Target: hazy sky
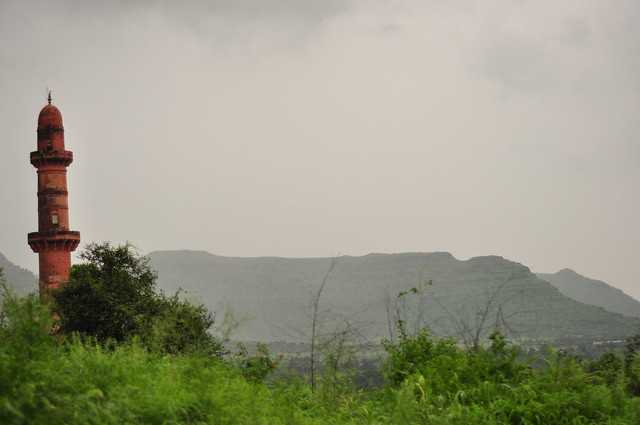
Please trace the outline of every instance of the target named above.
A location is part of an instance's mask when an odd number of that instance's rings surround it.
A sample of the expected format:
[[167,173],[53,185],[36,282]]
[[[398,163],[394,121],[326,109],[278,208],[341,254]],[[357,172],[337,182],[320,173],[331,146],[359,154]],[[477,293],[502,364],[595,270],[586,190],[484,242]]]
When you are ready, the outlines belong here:
[[0,250],[14,261],[35,270],[36,258],[26,244],[26,232],[36,230],[36,176],[27,156],[36,147],[36,115],[45,102],[47,85],[54,88],[54,102],[64,114],[67,146],[76,154],[69,175],[72,228],[82,231],[83,241],[131,241],[145,252],[161,249],[202,249],[225,256],[321,256],[411,251],[450,251],[460,259],[495,253],[545,272],[567,267],[613,284],[640,298],[640,193],[640,3],[636,0],[386,0],[337,0],[63,1],[0,0],[0,146]]

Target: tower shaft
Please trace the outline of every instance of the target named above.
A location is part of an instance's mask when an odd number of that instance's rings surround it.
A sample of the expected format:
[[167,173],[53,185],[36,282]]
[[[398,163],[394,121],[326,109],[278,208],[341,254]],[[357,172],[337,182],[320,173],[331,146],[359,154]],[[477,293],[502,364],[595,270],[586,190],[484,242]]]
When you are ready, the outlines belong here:
[[59,110],[49,103],[40,113],[38,120],[37,150],[30,154],[31,164],[37,169],[38,181],[38,231],[28,235],[28,242],[33,251],[39,254],[39,291],[42,299],[48,298],[53,291],[68,281],[71,264],[71,252],[76,249],[80,241],[80,232],[70,230],[69,217],[67,177],[67,167],[73,162],[73,154],[65,149],[62,116]]

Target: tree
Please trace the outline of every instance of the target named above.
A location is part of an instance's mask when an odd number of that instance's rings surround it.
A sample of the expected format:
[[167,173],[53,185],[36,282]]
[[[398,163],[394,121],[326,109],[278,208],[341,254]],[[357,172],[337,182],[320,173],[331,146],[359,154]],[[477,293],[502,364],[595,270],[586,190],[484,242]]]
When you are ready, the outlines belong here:
[[79,256],[85,262],[72,267],[69,282],[59,291],[54,294],[56,309],[60,317],[60,324],[63,331],[67,333],[76,332],[93,336],[100,341],[111,339],[122,342],[135,334],[140,335],[145,327],[151,326],[151,319],[160,314],[160,298],[155,291],[156,275],[150,267],[147,259],[138,255],[130,244],[114,247],[107,243],[101,244],[90,244]]
[[310,368],[311,388],[313,392],[316,387],[316,351],[318,332],[319,309],[320,301],[323,292],[328,280],[336,265],[337,260],[334,256],[331,260],[330,265],[322,281],[322,282],[312,300],[311,334],[310,343],[311,346],[310,351]]
[[254,382],[263,382],[277,367],[282,357],[273,358],[267,345],[263,343],[258,343],[254,354],[250,354],[245,344],[239,342],[237,345],[238,351],[233,355],[232,360],[247,380]]
[[223,343],[209,333],[215,322],[214,317],[203,304],[194,304],[180,297],[180,291],[169,297],[159,296],[159,314],[152,318],[150,328],[144,329],[141,336],[143,343],[154,350],[169,354],[190,353],[202,353],[210,355],[219,356],[225,353]]
[[[304,363],[308,365],[309,380],[312,392],[315,392],[318,386],[319,374],[323,365],[323,355],[330,363],[324,370],[339,369],[344,365],[347,351],[352,352],[357,345],[356,340],[364,341],[366,339],[360,331],[362,324],[344,314],[334,311],[330,308],[326,308],[321,301],[330,279],[338,263],[339,257],[332,257],[326,271],[323,275],[319,285],[316,290],[312,292],[309,304],[305,309],[309,321],[300,327],[291,327],[283,330],[290,332],[297,337],[309,342],[309,359]],[[342,354],[336,355],[336,349]]]
[[121,342],[138,336],[148,348],[172,354],[188,351],[203,351],[209,354],[220,354],[223,346],[208,332],[215,320],[203,305],[194,305],[180,298],[179,293],[169,298],[156,289],[156,274],[149,265],[149,259],[138,254],[130,244],[112,247],[109,243],[89,244],[80,256],[84,263],[72,267],[69,282],[54,294],[55,308],[58,315],[61,333],[77,333],[94,337],[100,342],[114,341]]
[[640,333],[632,336],[628,338],[625,343],[625,360],[628,366],[632,362],[633,358],[640,353]]
[[483,295],[477,294],[473,309],[465,306],[465,311],[458,311],[456,315],[446,307],[438,298],[433,297],[439,307],[444,311],[455,331],[455,335],[464,345],[467,349],[477,351],[485,338],[495,332],[503,334],[516,333],[510,323],[514,317],[536,311],[519,309],[505,314],[505,310],[514,298],[524,294],[520,291],[504,295],[508,288],[517,278],[511,274],[502,281],[491,287],[486,288]]
[[396,333],[408,333],[410,328],[409,323],[412,318],[410,306],[407,302],[409,296],[418,298],[416,306],[417,312],[414,316],[412,329],[416,336],[423,328],[428,327],[424,316],[426,312],[425,302],[427,291],[427,287],[432,285],[434,281],[425,279],[421,277],[421,279],[416,286],[399,292],[394,298],[386,291],[384,300],[386,313],[387,326],[389,334],[389,341],[394,342],[397,336]]
[[355,371],[358,347],[357,340],[363,338],[359,330],[355,325],[346,319],[343,323],[338,325],[331,335],[321,341],[319,345],[320,351],[323,355],[322,372],[320,379],[320,394],[325,403],[336,405],[340,397],[352,391],[355,377]]
[[625,346],[625,371],[629,379],[629,388],[632,393],[637,396],[640,395],[640,333],[627,339]]
[[586,369],[596,380],[596,382],[600,381],[610,386],[613,386],[623,380],[625,372],[625,364],[623,359],[615,352],[607,352],[597,359],[588,363]]

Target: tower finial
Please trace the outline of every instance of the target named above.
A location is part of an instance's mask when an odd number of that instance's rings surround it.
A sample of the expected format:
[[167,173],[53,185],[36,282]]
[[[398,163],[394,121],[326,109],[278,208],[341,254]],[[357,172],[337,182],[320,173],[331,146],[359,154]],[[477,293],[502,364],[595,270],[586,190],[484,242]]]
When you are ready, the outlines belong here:
[[48,91],[48,96],[47,101],[48,99],[48,104],[51,105],[52,101],[52,91],[50,88]]

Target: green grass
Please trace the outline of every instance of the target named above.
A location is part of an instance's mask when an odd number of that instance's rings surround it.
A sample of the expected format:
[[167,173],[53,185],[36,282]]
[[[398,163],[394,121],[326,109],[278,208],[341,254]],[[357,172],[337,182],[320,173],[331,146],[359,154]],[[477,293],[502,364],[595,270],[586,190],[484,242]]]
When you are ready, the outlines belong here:
[[322,382],[336,383],[334,378],[323,380],[315,395],[302,380],[265,383],[246,379],[235,363],[196,354],[168,355],[149,351],[135,341],[106,347],[90,341],[73,338],[65,340],[49,334],[51,314],[32,297],[17,299],[10,296],[5,302],[0,328],[0,424],[254,424],[258,425],[301,424],[459,424],[570,425],[593,424],[639,424],[640,402],[629,390],[630,373],[640,373],[638,360],[625,368],[622,362],[611,361],[589,364],[573,358],[555,354],[547,358],[545,367],[535,369],[519,360],[516,350],[497,338],[490,348],[467,353],[448,341],[431,339],[426,333],[387,346],[389,357],[385,370],[388,381],[385,387],[377,390],[357,390],[344,381],[337,387],[324,386]]

